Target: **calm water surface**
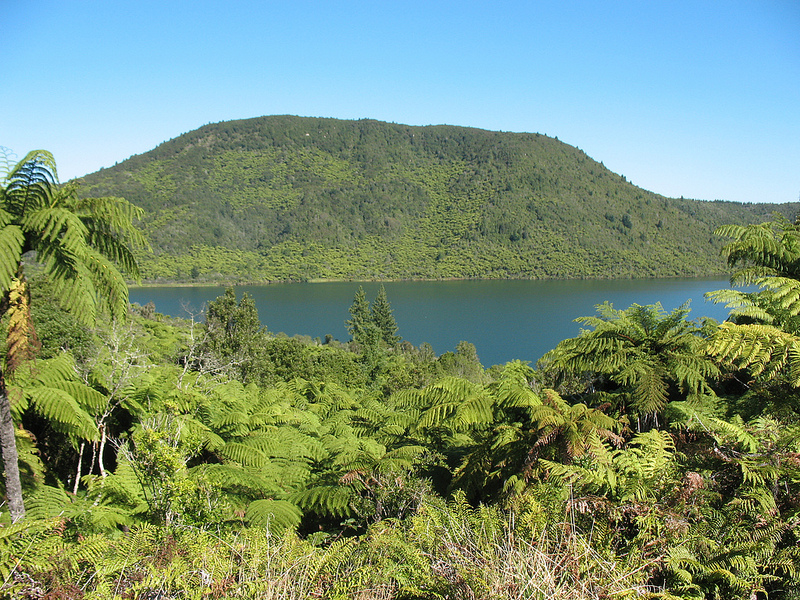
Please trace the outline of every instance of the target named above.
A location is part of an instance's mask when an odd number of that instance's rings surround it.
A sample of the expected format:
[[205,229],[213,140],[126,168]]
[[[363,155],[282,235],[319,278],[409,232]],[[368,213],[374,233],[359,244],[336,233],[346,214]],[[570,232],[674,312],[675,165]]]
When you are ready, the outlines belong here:
[[[729,287],[727,279],[667,279],[662,280],[500,281],[390,282],[384,284],[402,337],[417,346],[428,341],[438,354],[453,350],[460,340],[475,343],[481,362],[486,366],[518,359],[534,362],[563,339],[577,335],[580,329],[574,318],[595,314],[595,305],[608,300],[617,308],[626,308],[632,304],[652,304],[659,301],[668,311],[690,299],[690,318],[709,316],[721,321],[727,316],[726,308],[703,300],[704,292]],[[262,324],[275,333],[300,334],[323,338],[327,333],[344,342],[349,339],[344,323],[358,286],[363,285],[369,300],[375,299],[380,283],[333,282],[329,283],[281,284],[236,287],[237,299],[245,292],[254,298]],[[190,312],[199,313],[205,304],[224,293],[224,287],[159,287],[155,288],[130,288],[130,301],[144,305],[152,300],[158,312],[185,318]]]

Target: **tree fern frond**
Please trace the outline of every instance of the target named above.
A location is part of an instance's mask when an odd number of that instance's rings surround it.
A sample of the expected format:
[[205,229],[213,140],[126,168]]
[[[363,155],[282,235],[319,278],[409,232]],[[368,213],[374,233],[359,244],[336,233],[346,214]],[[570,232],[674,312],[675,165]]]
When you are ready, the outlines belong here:
[[245,516],[245,520],[251,525],[269,528],[271,532],[277,533],[287,529],[294,529],[300,524],[303,514],[299,507],[291,502],[286,500],[263,499],[254,501],[249,504]]
[[9,171],[5,178],[5,204],[8,210],[17,214],[47,206],[50,202],[58,184],[58,179],[55,161],[52,154],[44,150],[35,150],[30,152]]
[[39,487],[33,495],[26,501],[27,509],[27,517],[35,519],[47,519],[56,517],[63,513],[65,507],[71,503],[71,499],[63,489],[46,485]]
[[119,271],[114,264],[99,252],[91,248],[85,248],[81,262],[91,274],[91,280],[97,293],[103,298],[111,313],[112,317],[120,319],[128,312],[128,288]]
[[353,498],[353,491],[345,486],[322,485],[310,488],[291,495],[289,500],[295,503],[302,508],[321,514],[337,517],[344,517],[349,515],[352,511],[350,504]]
[[62,306],[69,311],[81,322],[89,325],[93,324],[97,309],[98,300],[96,291],[90,280],[88,271],[74,262],[74,258],[69,262],[57,258],[50,261],[46,266],[53,276],[52,282],[53,290],[57,295]]
[[255,496],[279,496],[284,494],[275,477],[269,476],[273,474],[263,469],[241,467],[237,465],[215,464],[203,464],[189,470],[193,474],[202,474],[213,486],[235,493],[243,493]]
[[762,277],[755,281],[756,284],[769,291],[770,299],[774,299],[780,307],[784,309],[792,316],[796,316],[800,315],[800,280],[787,277],[773,276],[775,277]]
[[729,323],[722,323],[717,332],[709,341],[708,352],[722,362],[741,369],[749,369],[755,377],[761,375],[766,379],[771,379],[788,367],[787,373],[790,377],[790,383],[795,387],[800,386],[800,339],[773,326],[752,324],[740,325]]
[[739,422],[722,420],[724,419],[712,418],[711,422],[719,433],[723,434],[725,437],[720,436],[718,439],[721,443],[726,443],[726,439],[731,440],[745,452],[752,453],[757,452],[759,445],[759,440],[742,424],[739,418]]
[[262,467],[267,463],[268,459],[266,455],[256,448],[239,442],[229,442],[217,451],[226,458],[239,464],[245,466],[249,466]]
[[59,247],[74,255],[78,255],[85,246],[88,231],[83,223],[77,215],[68,209],[57,207],[47,206],[39,209],[26,212],[21,220],[20,224],[25,231],[37,232],[37,245],[34,249],[47,257],[52,248]]
[[55,428],[80,439],[93,440],[98,439],[99,433],[93,419],[83,410],[69,393],[55,388],[41,386],[25,391],[36,411],[52,422]]
[[637,412],[642,415],[654,415],[662,412],[668,401],[667,386],[658,369],[646,369],[639,375],[633,388],[632,403]]
[[24,233],[20,227],[6,223],[2,223],[5,211],[0,210],[0,292],[7,290],[11,287],[11,283],[17,272],[19,259],[22,254],[22,249],[24,242]]
[[78,404],[83,410],[95,415],[102,410],[106,405],[108,400],[105,395],[78,381],[61,381],[50,382],[50,387],[61,390],[69,394]]

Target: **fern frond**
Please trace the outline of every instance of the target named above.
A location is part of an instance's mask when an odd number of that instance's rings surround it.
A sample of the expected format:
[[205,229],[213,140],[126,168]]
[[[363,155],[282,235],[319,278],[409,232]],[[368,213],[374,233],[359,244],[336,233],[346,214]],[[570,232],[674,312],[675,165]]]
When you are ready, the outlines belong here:
[[665,381],[658,369],[650,368],[645,370],[637,378],[636,382],[633,388],[633,405],[637,412],[642,415],[651,415],[661,413],[668,402],[667,386]]
[[286,529],[294,529],[300,524],[303,514],[299,507],[291,502],[284,500],[263,499],[254,501],[249,504],[245,516],[245,520],[251,525],[268,528],[271,532],[278,533]]
[[321,485],[291,494],[289,500],[302,508],[321,514],[337,517],[345,517],[351,514],[352,510],[350,504],[353,499],[353,493],[351,489],[345,486],[331,485]]
[[10,224],[7,218],[11,216],[0,208],[0,293],[8,290],[11,286],[12,280],[15,276],[17,272],[22,254],[22,250],[24,242],[24,234],[22,230],[19,226]]
[[722,323],[713,337],[709,340],[708,353],[723,362],[740,369],[749,369],[754,376],[761,376],[769,381],[783,371],[788,375],[790,384],[800,388],[800,338],[772,326],[751,324],[737,325],[730,323]]
[[93,419],[82,409],[70,394],[60,389],[45,387],[38,387],[25,392],[37,412],[52,422],[55,428],[74,436],[88,440],[95,440],[99,438],[99,433]]
[[40,258],[48,259],[56,247],[73,256],[79,255],[84,248],[88,231],[83,223],[77,215],[68,209],[57,207],[47,206],[39,209],[26,212],[21,220],[21,226],[25,231],[36,232],[37,238],[37,245],[35,249],[41,254]]

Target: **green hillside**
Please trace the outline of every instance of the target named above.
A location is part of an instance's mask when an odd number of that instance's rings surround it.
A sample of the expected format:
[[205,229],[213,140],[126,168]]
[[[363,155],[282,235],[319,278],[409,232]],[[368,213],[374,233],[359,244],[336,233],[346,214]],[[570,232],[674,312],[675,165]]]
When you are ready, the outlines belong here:
[[286,116],[274,116],[206,125],[84,179],[83,193],[90,196],[119,195],[147,210],[144,226],[155,252],[140,259],[147,279],[155,281],[239,281],[472,277],[489,278],[657,277],[717,274],[725,271],[714,229],[721,224],[766,221],[775,210],[793,219],[799,206],[746,204],[670,199],[636,187],[574,147],[540,134],[496,132],[453,126],[416,127],[366,120],[354,121]]

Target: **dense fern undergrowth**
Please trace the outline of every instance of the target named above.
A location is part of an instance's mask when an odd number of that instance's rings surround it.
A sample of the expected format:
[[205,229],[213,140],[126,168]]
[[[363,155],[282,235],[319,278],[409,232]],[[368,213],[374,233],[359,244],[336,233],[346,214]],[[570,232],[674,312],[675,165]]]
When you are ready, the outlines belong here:
[[729,322],[694,321],[683,307],[667,313],[660,305],[620,308],[601,304],[579,337],[562,342],[534,366],[517,361],[484,369],[468,341],[442,356],[402,341],[384,291],[372,302],[359,292],[349,313],[350,343],[275,335],[260,326],[253,300],[227,291],[194,320],[177,320],[155,313],[153,306],[132,306],[127,321],[102,319],[91,329],[52,302],[47,280],[31,281],[33,320],[42,350],[9,378],[27,514],[13,525],[7,512],[0,514],[0,593],[9,598],[531,599],[536,598],[800,598],[800,378],[800,281],[793,269],[800,261],[800,227],[780,222],[723,230],[734,241],[726,248],[740,280],[761,286],[759,292],[722,291],[714,295],[733,309]]

